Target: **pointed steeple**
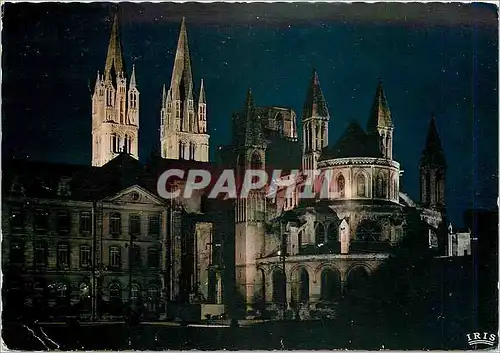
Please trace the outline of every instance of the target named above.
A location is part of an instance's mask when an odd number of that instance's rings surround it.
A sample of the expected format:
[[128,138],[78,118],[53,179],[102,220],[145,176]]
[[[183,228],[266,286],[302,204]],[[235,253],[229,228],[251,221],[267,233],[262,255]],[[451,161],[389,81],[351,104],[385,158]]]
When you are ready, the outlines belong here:
[[136,83],[135,70],[135,64],[133,64],[131,77],[130,81],[130,85],[131,89],[132,87],[136,87]]
[[256,114],[253,99],[251,88],[248,88],[246,100],[245,113],[245,146],[262,146],[264,142],[264,136],[262,126],[262,122],[260,121],[260,117]]
[[377,132],[379,128],[393,128],[393,125],[390,111],[385,93],[383,89],[382,81],[380,78],[379,80],[374,100],[370,114],[370,116],[367,127],[367,132],[370,133]]
[[303,109],[303,120],[311,117],[329,117],[329,114],[326,102],[323,95],[319,82],[317,71],[313,69],[311,82],[309,87]]
[[114,19],[112,27],[110,39],[108,47],[105,69],[105,78],[108,79],[115,80],[118,74],[122,73],[125,74],[125,66],[123,57],[123,53],[120,35],[119,30],[119,26],[118,15],[116,12]]
[[422,153],[421,162],[421,166],[441,167],[446,168],[446,161],[440,138],[437,128],[434,113],[430,121],[425,147]]
[[201,81],[199,97],[199,103],[206,103],[205,93],[204,86],[204,82],[202,78]]
[[187,33],[185,21],[185,17],[183,17],[181,24],[180,31],[171,80],[171,88],[173,91],[173,99],[180,99],[181,95],[186,98],[188,91],[193,87],[192,77],[191,60],[189,50]]

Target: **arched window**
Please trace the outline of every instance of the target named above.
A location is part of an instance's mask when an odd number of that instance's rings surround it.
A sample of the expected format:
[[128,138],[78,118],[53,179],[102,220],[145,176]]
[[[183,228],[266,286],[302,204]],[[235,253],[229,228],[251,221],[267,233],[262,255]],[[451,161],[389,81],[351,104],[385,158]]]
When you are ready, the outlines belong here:
[[275,269],[272,274],[273,292],[273,299],[272,297],[273,302],[278,303],[285,303],[286,301],[286,288],[285,277],[282,270],[280,269]]
[[110,300],[121,300],[121,289],[119,284],[117,283],[112,283],[109,287],[109,294]]
[[338,242],[338,225],[334,222],[332,222],[328,227],[326,243],[333,243]]
[[392,199],[397,200],[398,198],[397,185],[395,177],[392,181],[391,189],[392,189],[391,193]]
[[153,301],[154,301],[158,300],[159,294],[159,290],[157,285],[149,285],[148,290],[148,300]]
[[262,167],[262,163],[260,155],[257,151],[254,151],[254,152],[251,159],[251,169],[261,169]]
[[136,284],[132,284],[131,289],[131,298],[130,298],[133,303],[135,303],[139,301],[140,297],[140,289],[138,285]]
[[88,283],[82,282],[79,286],[79,295],[81,300],[89,299],[90,297],[90,287]]
[[190,154],[189,159],[194,160],[195,158],[195,153],[196,145],[194,143],[190,143],[190,152],[189,152]]
[[284,133],[284,121],[283,117],[281,113],[278,113],[276,116],[276,121],[277,131],[279,135],[283,135]]
[[112,134],[111,137],[111,151],[116,153],[118,149],[117,139],[117,135],[116,134]]
[[361,266],[357,266],[349,271],[346,284],[346,293],[349,297],[362,299],[368,284],[368,277],[369,279],[368,273],[365,268]]
[[299,231],[298,236],[298,243],[299,249],[303,244],[303,231],[301,231],[303,230]]
[[337,189],[338,193],[341,198],[345,197],[345,180],[342,174],[340,174],[337,178]]
[[56,288],[57,298],[60,300],[64,300],[68,298],[69,296],[68,290],[68,286],[64,283],[59,283]]
[[380,173],[377,176],[376,180],[376,184],[375,197],[380,198],[385,198],[386,196],[386,181],[384,176]]
[[185,157],[185,144],[183,142],[179,142],[179,159],[185,159],[186,155]]
[[431,201],[431,183],[430,172],[426,170],[424,178],[425,182],[425,197],[424,202],[430,203]]
[[127,153],[129,152],[129,148],[128,143],[129,142],[128,135],[126,134],[124,139],[123,152]]
[[315,239],[316,245],[323,245],[325,242],[325,228],[321,223],[317,222],[316,224],[315,231]]
[[321,276],[321,300],[328,301],[332,301],[339,298],[341,291],[340,285],[341,281],[339,272],[335,270],[327,268],[322,271]]
[[357,176],[356,180],[357,190],[357,196],[361,197],[365,197],[366,195],[366,179],[364,174],[360,173]]
[[299,293],[298,299],[300,303],[305,303],[309,301],[309,276],[307,270],[303,268],[300,269],[299,284]]
[[371,220],[363,220],[358,224],[356,232],[356,239],[359,241],[369,242],[370,241],[379,241],[381,237],[381,233],[382,233],[380,224],[378,222]]
[[444,204],[444,174],[441,170],[436,173],[436,196],[435,196],[437,204]]

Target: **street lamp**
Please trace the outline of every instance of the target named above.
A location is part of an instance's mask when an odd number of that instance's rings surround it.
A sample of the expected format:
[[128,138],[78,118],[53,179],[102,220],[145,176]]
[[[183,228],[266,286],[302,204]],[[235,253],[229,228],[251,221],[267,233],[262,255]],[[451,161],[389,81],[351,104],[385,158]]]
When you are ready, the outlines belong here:
[[286,234],[283,230],[283,223],[281,220],[280,223],[281,245],[277,253],[280,258],[282,263],[283,277],[283,320],[285,320],[287,305],[287,287],[286,264]]

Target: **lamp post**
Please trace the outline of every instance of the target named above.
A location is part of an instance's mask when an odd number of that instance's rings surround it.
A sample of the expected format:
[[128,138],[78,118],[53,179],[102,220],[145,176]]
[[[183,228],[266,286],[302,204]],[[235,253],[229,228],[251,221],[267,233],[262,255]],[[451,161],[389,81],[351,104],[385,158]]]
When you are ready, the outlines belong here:
[[284,222],[280,221],[280,225],[281,243],[280,249],[278,252],[278,256],[280,256],[281,264],[282,264],[283,276],[283,320],[285,320],[286,313],[287,307],[287,287],[286,264],[286,235],[284,231],[283,230],[283,223]]

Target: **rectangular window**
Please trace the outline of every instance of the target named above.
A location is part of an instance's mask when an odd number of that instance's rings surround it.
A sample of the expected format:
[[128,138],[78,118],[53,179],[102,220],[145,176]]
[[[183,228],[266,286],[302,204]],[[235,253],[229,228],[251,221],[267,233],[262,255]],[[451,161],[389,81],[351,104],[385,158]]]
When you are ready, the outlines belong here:
[[130,259],[131,267],[135,269],[141,268],[142,264],[141,251],[140,247],[136,245],[133,245],[131,248],[130,255]]
[[69,233],[71,224],[71,220],[70,215],[67,211],[62,211],[57,213],[57,224],[58,232],[61,234],[65,234]]
[[45,210],[36,210],[34,216],[34,229],[37,231],[44,231],[48,230],[49,226],[49,212]]
[[91,247],[88,245],[83,245],[81,246],[80,247],[80,267],[85,268],[87,268],[91,266],[92,260]]
[[59,244],[57,250],[57,264],[59,268],[65,268],[69,267],[70,260],[69,253],[69,248],[68,244]]
[[41,241],[36,243],[35,256],[36,266],[43,267],[47,266],[48,262],[48,260],[47,245],[45,241]]
[[121,250],[120,248],[115,246],[111,246],[109,249],[109,266],[112,268],[117,269],[121,267]]
[[81,212],[80,215],[80,232],[91,232],[92,228],[92,221],[91,212]]
[[119,236],[121,233],[121,215],[118,213],[112,213],[110,216],[110,226],[109,224],[110,230],[110,234],[115,237]]
[[12,209],[11,212],[9,220],[10,225],[12,229],[23,229],[24,227],[24,217],[23,213],[21,209]]
[[11,263],[14,264],[20,264],[24,263],[25,258],[24,257],[24,248],[22,244],[20,243],[11,243],[10,248],[10,254],[9,258]]
[[158,215],[151,215],[153,216],[149,216],[149,225],[148,234],[155,237],[159,236],[160,232],[160,216]]
[[130,224],[129,231],[130,235],[136,236],[140,235],[141,231],[141,227],[140,216],[138,215],[130,215]]
[[153,248],[153,247],[148,249],[148,267],[151,268],[158,268],[159,266],[159,253],[157,248]]

